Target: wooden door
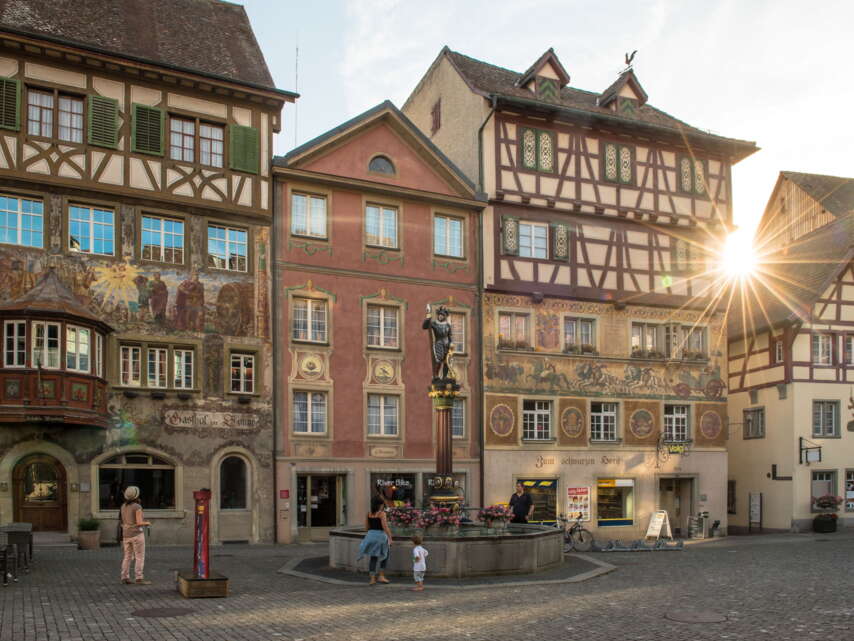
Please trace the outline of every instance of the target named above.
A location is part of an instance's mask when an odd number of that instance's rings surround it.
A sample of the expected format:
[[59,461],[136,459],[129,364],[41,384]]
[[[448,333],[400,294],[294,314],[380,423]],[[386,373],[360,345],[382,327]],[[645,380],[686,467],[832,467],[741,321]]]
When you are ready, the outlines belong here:
[[16,465],[13,472],[14,512],[16,522],[27,522],[33,524],[33,531],[67,531],[67,494],[66,473],[61,463],[51,456],[40,454],[34,454],[24,458]]

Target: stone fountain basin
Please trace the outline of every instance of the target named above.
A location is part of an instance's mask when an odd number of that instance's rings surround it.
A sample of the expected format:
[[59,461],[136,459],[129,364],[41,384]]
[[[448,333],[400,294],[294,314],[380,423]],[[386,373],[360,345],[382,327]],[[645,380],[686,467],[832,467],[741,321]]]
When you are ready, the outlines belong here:
[[[563,532],[553,527],[533,525],[512,524],[504,531],[488,530],[479,526],[461,526],[458,533],[451,534],[440,532],[432,533],[429,528],[422,536],[424,540],[422,544],[429,552],[427,576],[459,578],[489,575],[532,574],[558,566],[563,560]],[[362,527],[346,527],[332,530],[329,537],[329,562],[332,567],[367,572],[368,559],[355,560],[365,531]],[[390,575],[412,575],[412,550],[414,546],[410,539],[411,534],[399,534],[393,531],[393,539],[386,571]]]

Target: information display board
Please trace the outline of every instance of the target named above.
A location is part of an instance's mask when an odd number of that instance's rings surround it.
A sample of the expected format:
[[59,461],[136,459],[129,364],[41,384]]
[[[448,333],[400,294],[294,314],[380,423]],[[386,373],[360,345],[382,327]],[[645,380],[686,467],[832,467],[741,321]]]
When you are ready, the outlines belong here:
[[582,521],[590,521],[591,517],[590,509],[591,493],[590,487],[571,487],[567,488],[567,509],[566,518],[575,520],[580,512]]

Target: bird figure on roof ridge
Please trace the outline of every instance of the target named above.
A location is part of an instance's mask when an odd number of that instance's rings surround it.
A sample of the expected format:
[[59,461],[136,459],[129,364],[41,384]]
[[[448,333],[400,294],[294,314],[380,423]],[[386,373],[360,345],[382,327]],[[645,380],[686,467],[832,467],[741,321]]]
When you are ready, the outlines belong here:
[[627,69],[631,69],[632,63],[634,59],[637,52],[637,50],[634,50],[631,54],[627,53],[625,53],[625,63],[627,67]]

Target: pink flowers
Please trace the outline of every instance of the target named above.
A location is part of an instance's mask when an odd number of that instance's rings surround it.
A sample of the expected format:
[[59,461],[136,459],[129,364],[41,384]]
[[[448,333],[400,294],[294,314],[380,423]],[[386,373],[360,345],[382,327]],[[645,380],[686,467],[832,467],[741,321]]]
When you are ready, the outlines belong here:
[[506,506],[497,504],[484,507],[478,512],[478,519],[483,522],[490,521],[508,521],[512,516],[510,509]]
[[440,508],[432,507],[427,509],[407,508],[392,508],[388,510],[387,515],[391,525],[404,528],[426,529],[432,526],[459,526],[461,521],[461,513],[453,511],[449,508]]
[[812,503],[816,508],[826,510],[835,510],[839,508],[843,500],[842,497],[827,494],[819,497],[812,497]]

